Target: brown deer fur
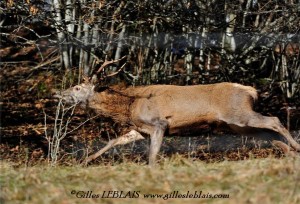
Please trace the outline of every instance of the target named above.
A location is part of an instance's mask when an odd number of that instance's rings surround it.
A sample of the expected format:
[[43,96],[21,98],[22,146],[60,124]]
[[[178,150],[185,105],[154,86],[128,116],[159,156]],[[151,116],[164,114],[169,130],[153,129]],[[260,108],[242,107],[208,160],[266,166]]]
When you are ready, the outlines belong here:
[[129,124],[130,122],[130,107],[133,102],[134,102],[134,98],[132,96],[126,95],[120,91],[116,91],[113,89],[108,89],[105,91],[101,92],[94,95],[90,98],[88,103],[88,107],[94,110],[98,113],[105,117],[109,117],[113,119],[114,121],[119,122],[125,124]]
[[[202,123],[222,123],[226,124],[236,131],[240,132],[244,129],[249,128],[259,128],[268,129],[277,132],[287,139],[288,144],[297,151],[300,151],[300,145],[294,140],[290,134],[281,124],[278,118],[265,116],[253,111],[253,103],[257,98],[257,94],[254,88],[234,83],[221,83],[206,85],[183,86],[165,85],[156,85],[118,89],[116,87],[112,88],[108,88],[100,92],[94,92],[94,85],[87,82],[64,91],[56,96],[68,103],[78,103],[92,109],[99,114],[105,116],[113,118],[117,122],[127,124],[133,130],[128,133],[116,139],[109,142],[105,147],[95,154],[89,157],[86,162],[90,161],[101,155],[106,150],[118,144],[125,144],[139,139],[143,139],[142,133],[149,134],[151,139],[149,158],[149,163],[154,164],[161,145],[164,134],[173,134],[177,133],[182,134],[197,130]],[[286,148],[286,145],[277,145]],[[273,144],[280,144],[276,142]]]

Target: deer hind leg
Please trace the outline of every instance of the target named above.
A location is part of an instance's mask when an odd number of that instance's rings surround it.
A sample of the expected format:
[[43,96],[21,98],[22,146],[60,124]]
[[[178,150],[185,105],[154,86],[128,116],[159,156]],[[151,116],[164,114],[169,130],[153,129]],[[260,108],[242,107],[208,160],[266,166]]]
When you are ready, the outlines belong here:
[[296,142],[290,134],[288,130],[282,125],[277,117],[270,117],[264,116],[258,113],[254,112],[249,118],[248,116],[248,122],[246,125],[251,127],[268,129],[276,132],[283,136],[287,141],[291,147],[295,149],[296,151],[300,151],[300,144]]
[[134,130],[131,130],[130,132],[115,139],[109,141],[105,147],[104,147],[94,154],[89,156],[84,162],[85,165],[89,163],[91,161],[97,158],[103,154],[103,153],[107,151],[113,147],[117,145],[124,145],[129,143],[135,141],[143,139],[145,139],[140,133]]
[[[263,138],[267,140],[272,140],[272,145],[280,149],[284,152],[284,154],[292,156],[296,156],[295,152],[291,150],[290,146],[283,142],[276,139],[282,139],[277,137],[280,135],[276,131],[276,135],[273,134],[265,131],[263,130],[259,130],[259,128],[249,127],[242,127],[230,124],[229,127],[234,131],[240,134],[252,137],[254,137],[258,136]],[[276,136],[275,138],[273,137]]]
[[277,147],[283,151],[285,155],[289,155],[290,156],[295,157],[298,155],[293,151],[291,151],[290,146],[289,146],[281,141],[275,140],[274,141],[273,139],[272,144]]

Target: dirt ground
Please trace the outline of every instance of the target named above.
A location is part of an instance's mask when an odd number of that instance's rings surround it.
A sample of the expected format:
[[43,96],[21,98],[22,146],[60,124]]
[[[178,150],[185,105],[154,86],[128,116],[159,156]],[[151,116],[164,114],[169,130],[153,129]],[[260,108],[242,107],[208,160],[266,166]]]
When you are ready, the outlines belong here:
[[[53,69],[39,68],[35,69],[31,66],[19,64],[8,64],[0,68],[1,94],[1,139],[0,148],[2,160],[14,161],[16,163],[33,165],[37,163],[47,161],[48,145],[45,135],[45,126],[49,135],[50,133],[53,126],[56,106],[57,102],[52,98],[53,90],[60,86],[63,73],[58,70]],[[204,127],[201,136],[195,137],[165,137],[161,153],[163,155],[181,154],[187,157],[194,157],[206,161],[239,160],[251,157],[267,157],[272,154],[280,157],[282,155],[281,151],[271,146],[264,136],[253,139],[229,133],[216,133],[208,127]],[[103,146],[108,139],[118,135],[120,128],[116,123],[100,118],[86,122],[85,125],[70,134],[63,140],[60,155],[60,162],[68,164],[78,163],[86,156],[87,152],[91,153]],[[149,140],[145,140],[124,146],[115,148],[105,154],[94,163],[109,162],[113,161],[118,162],[125,159],[146,161],[148,152]],[[78,108],[75,112],[70,128],[75,128],[91,116]],[[285,117],[283,108],[279,107],[273,107],[266,112],[280,110],[279,116]],[[300,142],[300,131],[295,130],[291,132],[296,139]],[[297,108],[292,117],[293,122],[299,115],[300,111]],[[260,111],[264,100],[258,104]],[[47,119],[45,125],[45,114]]]

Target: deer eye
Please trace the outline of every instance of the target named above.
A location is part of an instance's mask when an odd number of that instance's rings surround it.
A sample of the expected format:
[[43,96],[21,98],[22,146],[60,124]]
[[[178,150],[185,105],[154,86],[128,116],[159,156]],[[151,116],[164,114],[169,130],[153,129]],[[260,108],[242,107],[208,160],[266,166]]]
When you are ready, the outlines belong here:
[[80,87],[75,87],[75,90],[78,91],[80,90]]

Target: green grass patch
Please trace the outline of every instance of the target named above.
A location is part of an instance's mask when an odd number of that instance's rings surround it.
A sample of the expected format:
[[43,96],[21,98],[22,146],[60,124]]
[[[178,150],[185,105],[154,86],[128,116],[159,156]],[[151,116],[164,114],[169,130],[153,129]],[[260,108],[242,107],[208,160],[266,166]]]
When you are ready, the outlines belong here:
[[[1,203],[67,203],[163,203],[167,202],[176,203],[217,203],[300,203],[300,158],[280,158],[252,159],[241,161],[227,161],[215,163],[207,163],[197,160],[183,158],[178,155],[160,162],[155,168],[151,168],[146,165],[128,162],[115,165],[91,166],[87,167],[75,166],[70,167],[64,166],[51,167],[39,165],[31,167],[14,167],[12,163],[1,161]],[[212,196],[221,196],[229,194],[229,198],[206,198]],[[147,194],[150,198],[144,198]],[[150,199],[151,195],[156,197]],[[197,196],[202,198],[191,198]]]

